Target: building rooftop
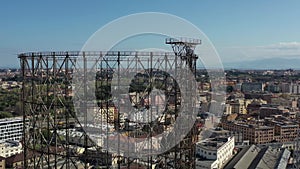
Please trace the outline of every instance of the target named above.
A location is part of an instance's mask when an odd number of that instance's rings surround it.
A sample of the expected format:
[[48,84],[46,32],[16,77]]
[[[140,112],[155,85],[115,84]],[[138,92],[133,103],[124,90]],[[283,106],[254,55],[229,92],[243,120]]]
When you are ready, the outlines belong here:
[[223,168],[226,169],[233,169],[231,168],[239,169],[248,168],[248,165],[249,167],[251,163],[259,152],[260,150],[261,149],[255,146],[256,145],[252,145],[244,148]]
[[9,122],[19,121],[23,121],[23,118],[21,117],[14,117],[12,118],[8,118],[0,119],[0,124],[3,124]]
[[287,162],[290,155],[290,152],[286,149],[281,149],[280,151],[274,150],[274,149],[270,147],[265,147],[267,148],[263,148],[252,162],[249,168],[274,168],[274,169],[279,167],[286,168]]
[[202,165],[209,166],[215,162],[217,161],[215,160],[205,160],[197,158],[196,163],[201,163]]
[[1,144],[4,145],[6,147],[15,147],[20,146],[20,142],[16,141],[8,140],[4,141],[0,141],[0,146]]
[[279,150],[277,150],[269,146],[262,148],[259,147],[255,145],[251,145],[242,149],[230,162],[226,165],[224,169],[229,169],[236,168],[234,169],[255,168],[267,168],[274,169],[285,168],[287,164],[288,159],[290,155],[290,152],[286,149],[283,148]]
[[273,129],[273,127],[264,125],[252,124],[248,124],[248,122],[239,121],[235,121],[234,124],[241,126],[253,128],[262,129]]
[[200,147],[206,148],[212,150],[216,150],[226,143],[230,138],[224,137],[219,137],[215,138],[210,138],[197,143],[197,146],[202,146]]
[[[18,154],[17,154],[10,157],[6,158],[6,162],[7,164],[11,164],[25,160],[24,159],[24,154],[22,153]],[[33,154],[28,154],[28,156],[33,157],[31,155]]]

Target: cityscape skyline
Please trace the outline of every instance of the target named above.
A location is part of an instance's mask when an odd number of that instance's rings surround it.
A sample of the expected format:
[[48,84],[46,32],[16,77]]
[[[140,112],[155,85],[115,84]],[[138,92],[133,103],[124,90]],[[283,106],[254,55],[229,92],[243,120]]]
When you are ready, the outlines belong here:
[[[298,9],[300,2],[296,1],[278,1],[237,2],[229,1],[216,3],[211,1],[191,2],[172,2],[166,1],[162,2],[158,1],[145,2],[142,4],[135,1],[125,2],[120,1],[108,2],[103,3],[94,1],[88,4],[83,2],[42,2],[34,1],[13,3],[15,2],[2,2],[0,8],[2,25],[0,28],[0,36],[2,40],[0,44],[1,59],[0,68],[14,67],[18,69],[19,63],[17,56],[18,53],[30,51],[57,51],[80,50],[88,38],[95,32],[106,24],[120,17],[136,13],[149,12],[155,12],[168,13],[182,18],[192,23],[199,28],[205,33],[215,46],[225,67],[231,68],[232,63],[243,62],[247,63],[262,59],[292,59],[295,61],[300,54],[300,36],[299,32],[300,24],[298,20],[300,13]],[[146,42],[146,47],[153,47],[153,41]],[[278,69],[286,67],[277,67]]]
[[123,1],[119,0],[109,1],[50,1],[42,2],[34,0],[27,2],[0,2],[0,9],[0,61],[0,169],[11,168],[70,168],[86,169],[97,168],[144,169],[148,168],[225,169],[263,168],[288,169],[300,168],[300,72],[300,42],[299,1],[293,0],[286,2],[281,0],[267,1],[190,1]]

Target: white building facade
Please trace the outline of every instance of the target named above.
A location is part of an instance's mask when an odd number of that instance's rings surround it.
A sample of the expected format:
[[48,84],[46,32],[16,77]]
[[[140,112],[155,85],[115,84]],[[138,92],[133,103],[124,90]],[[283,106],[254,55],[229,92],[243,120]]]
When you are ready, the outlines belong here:
[[22,147],[21,143],[14,141],[6,141],[8,142],[4,142],[0,143],[0,156],[7,158],[8,157],[12,156],[16,154],[20,154],[22,151]]
[[[221,168],[230,160],[233,155],[234,145],[235,147],[234,138],[235,137],[230,137],[226,138],[218,138],[208,139],[197,143],[196,148],[196,152],[197,156],[204,160],[202,161],[211,160],[215,160],[214,164],[212,168],[215,168],[216,164],[218,167],[216,168]],[[201,161],[197,162],[200,163],[201,163]]]
[[0,119],[0,142],[11,141],[19,141],[22,139],[23,135],[23,118],[19,117],[15,117],[17,118],[10,118]]

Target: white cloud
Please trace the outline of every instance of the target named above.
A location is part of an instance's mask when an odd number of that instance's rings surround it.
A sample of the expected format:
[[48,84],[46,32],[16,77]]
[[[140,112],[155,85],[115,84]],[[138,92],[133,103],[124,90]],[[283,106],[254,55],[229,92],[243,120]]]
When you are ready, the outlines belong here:
[[269,58],[300,58],[300,42],[279,42],[279,43],[260,46],[235,47],[223,48],[219,50],[220,55],[224,62],[236,62],[248,60],[266,59]]
[[262,48],[267,49],[283,50],[295,50],[299,51],[300,49],[300,42],[281,42],[277,44],[266,45],[268,46],[262,46]]

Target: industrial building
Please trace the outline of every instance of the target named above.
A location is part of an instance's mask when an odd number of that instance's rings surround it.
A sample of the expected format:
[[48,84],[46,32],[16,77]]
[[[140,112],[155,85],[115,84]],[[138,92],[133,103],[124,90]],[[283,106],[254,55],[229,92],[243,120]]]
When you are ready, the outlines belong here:
[[262,168],[277,169],[281,169],[286,168],[290,154],[290,151],[284,148],[282,148],[278,150],[268,146],[263,148],[261,148],[255,145],[251,145],[244,148],[223,168],[226,169],[235,169],[256,168]]

